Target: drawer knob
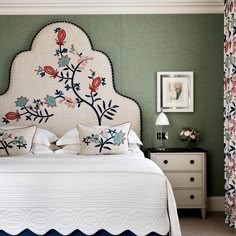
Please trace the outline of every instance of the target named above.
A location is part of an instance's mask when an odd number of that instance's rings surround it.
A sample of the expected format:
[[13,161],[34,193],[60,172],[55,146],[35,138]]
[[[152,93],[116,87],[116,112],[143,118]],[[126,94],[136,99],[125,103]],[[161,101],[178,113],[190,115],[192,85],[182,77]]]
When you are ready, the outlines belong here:
[[194,177],[191,177],[190,180],[192,182],[194,182],[195,178],[194,180]]
[[194,200],[193,199],[196,197],[194,195],[190,195],[190,199]]
[[194,164],[194,160],[190,160],[190,164]]
[[168,164],[168,160],[164,160],[164,162],[163,160],[164,164]]

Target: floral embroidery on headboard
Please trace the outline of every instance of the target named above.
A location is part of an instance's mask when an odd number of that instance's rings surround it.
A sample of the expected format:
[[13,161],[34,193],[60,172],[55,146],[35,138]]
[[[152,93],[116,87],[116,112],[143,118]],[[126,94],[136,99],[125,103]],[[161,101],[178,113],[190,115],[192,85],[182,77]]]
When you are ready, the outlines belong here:
[[[58,27],[54,30],[56,35],[55,44],[57,47],[54,55],[58,61],[57,63],[59,68],[55,68],[50,65],[39,65],[35,71],[41,78],[48,77],[51,79],[58,79],[58,82],[64,83],[64,89],[62,90],[55,88],[54,94],[46,94],[44,98],[34,98],[31,103],[28,98],[23,96],[17,98],[15,102],[18,109],[15,111],[10,111],[5,114],[2,121],[7,124],[14,120],[18,122],[23,116],[27,120],[34,121],[38,121],[38,123],[44,122],[46,123],[50,118],[54,116],[52,109],[56,107],[60,104],[66,105],[69,108],[75,109],[75,107],[80,108],[82,103],[90,107],[91,107],[97,118],[99,126],[103,119],[113,120],[113,117],[116,115],[119,105],[113,104],[112,99],[105,101],[99,95],[100,88],[106,86],[106,79],[96,74],[96,71],[89,67],[90,74],[86,75],[88,81],[87,92],[85,89],[81,90],[80,83],[74,81],[77,75],[86,73],[85,69],[88,65],[94,58],[89,56],[84,56],[82,52],[79,52],[73,44],[66,46],[66,38],[67,34],[65,29]],[[72,64],[71,59],[72,56],[77,58],[77,62]],[[67,94],[68,92],[72,92],[73,96]]]

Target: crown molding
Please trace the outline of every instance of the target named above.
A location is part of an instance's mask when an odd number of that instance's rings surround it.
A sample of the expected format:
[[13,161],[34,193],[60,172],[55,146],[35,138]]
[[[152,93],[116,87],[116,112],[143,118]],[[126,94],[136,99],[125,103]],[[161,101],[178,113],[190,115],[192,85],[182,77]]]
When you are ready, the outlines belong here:
[[224,0],[181,0],[183,1],[177,0],[67,0],[36,0],[0,0],[0,15],[57,15],[64,14],[62,15],[89,14],[192,14],[223,13],[224,7]]

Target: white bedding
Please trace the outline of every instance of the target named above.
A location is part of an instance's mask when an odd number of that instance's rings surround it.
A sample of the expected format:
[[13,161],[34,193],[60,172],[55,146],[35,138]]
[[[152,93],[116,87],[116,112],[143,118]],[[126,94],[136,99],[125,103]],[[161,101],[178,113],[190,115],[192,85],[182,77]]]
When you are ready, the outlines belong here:
[[115,235],[119,234],[128,229],[139,236],[146,235],[151,232],[155,232],[165,236],[171,230],[171,236],[181,236],[175,202],[170,184],[162,172],[155,164],[140,153],[129,153],[128,155],[100,156],[92,157],[60,154],[17,156],[19,157],[0,158],[0,229],[14,235],[27,228],[37,234],[44,234],[51,229],[55,229],[61,234],[66,235],[78,229],[88,235],[96,233],[101,228]]

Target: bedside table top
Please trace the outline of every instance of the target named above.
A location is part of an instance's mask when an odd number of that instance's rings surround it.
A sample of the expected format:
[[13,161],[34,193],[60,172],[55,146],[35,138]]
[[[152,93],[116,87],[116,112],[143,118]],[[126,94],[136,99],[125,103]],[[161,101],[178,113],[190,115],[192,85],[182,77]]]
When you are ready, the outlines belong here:
[[147,150],[148,152],[157,153],[165,153],[172,152],[170,153],[177,152],[207,152],[207,151],[201,148],[167,148],[164,150],[160,150],[157,148],[148,148]]

